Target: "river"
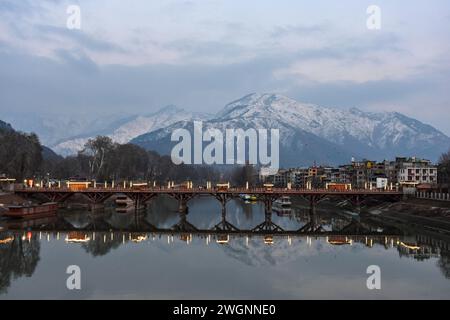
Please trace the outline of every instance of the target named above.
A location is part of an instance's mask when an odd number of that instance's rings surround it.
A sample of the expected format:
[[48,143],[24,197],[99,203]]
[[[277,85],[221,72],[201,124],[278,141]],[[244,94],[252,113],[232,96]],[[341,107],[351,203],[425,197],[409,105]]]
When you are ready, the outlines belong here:
[[[258,203],[246,203],[240,199],[232,200],[227,204],[227,222],[241,231],[229,233],[205,232],[221,222],[221,208],[217,200],[210,198],[197,198],[189,201],[189,215],[180,217],[175,201],[162,197],[153,200],[144,212],[117,213],[112,209],[99,212],[71,211],[59,211],[57,217],[19,223],[2,222],[5,229],[0,232],[0,299],[211,299],[413,299],[450,298],[450,244],[445,238],[429,235],[419,230],[387,225],[370,217],[361,217],[330,206],[319,208],[312,218],[308,209],[300,203],[294,203],[290,212],[273,212],[270,221],[265,220],[264,207]],[[67,288],[67,267],[79,266],[81,288],[72,290]],[[251,229],[265,221],[287,232],[252,233]],[[379,289],[368,289],[371,266],[379,267]],[[303,228],[306,233],[294,232]]]

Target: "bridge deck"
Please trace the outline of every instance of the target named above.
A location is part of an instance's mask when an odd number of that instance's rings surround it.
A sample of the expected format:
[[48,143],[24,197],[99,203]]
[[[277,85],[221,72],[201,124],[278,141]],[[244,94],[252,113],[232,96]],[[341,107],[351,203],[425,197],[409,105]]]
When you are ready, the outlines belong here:
[[362,189],[342,190],[316,189],[301,189],[273,188],[271,191],[264,188],[230,188],[225,190],[216,188],[207,189],[205,188],[194,188],[190,189],[184,188],[126,188],[119,187],[111,188],[90,188],[79,190],[74,190],[67,188],[38,188],[33,188],[16,189],[15,193],[20,194],[33,193],[31,194],[42,193],[107,193],[116,194],[120,193],[153,194],[180,194],[203,195],[223,194],[236,195],[244,194],[253,195],[275,194],[280,195],[402,195],[402,192],[394,190],[376,190]]

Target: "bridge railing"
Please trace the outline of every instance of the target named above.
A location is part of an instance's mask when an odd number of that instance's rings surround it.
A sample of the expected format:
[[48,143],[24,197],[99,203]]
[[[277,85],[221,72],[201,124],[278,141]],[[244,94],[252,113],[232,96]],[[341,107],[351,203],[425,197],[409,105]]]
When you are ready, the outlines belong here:
[[450,201],[450,195],[449,193],[433,192],[416,192],[415,197],[421,199],[427,199],[443,201]]
[[396,190],[372,189],[368,189],[360,188],[348,190],[342,190],[319,188],[314,188],[310,189],[304,188],[271,188],[257,187],[247,188],[243,187],[217,188],[218,187],[206,188],[201,186],[192,188],[159,186],[153,187],[124,187],[120,185],[110,186],[99,185],[95,187],[89,187],[80,189],[76,189],[65,186],[57,187],[59,186],[47,187],[49,186],[15,188],[15,191],[46,192],[131,192],[169,192],[202,193],[208,193],[212,192],[217,193],[238,193],[242,194],[261,193],[293,193],[297,192],[302,193],[316,193],[339,194],[352,194],[359,193],[382,194],[397,194],[402,193]]

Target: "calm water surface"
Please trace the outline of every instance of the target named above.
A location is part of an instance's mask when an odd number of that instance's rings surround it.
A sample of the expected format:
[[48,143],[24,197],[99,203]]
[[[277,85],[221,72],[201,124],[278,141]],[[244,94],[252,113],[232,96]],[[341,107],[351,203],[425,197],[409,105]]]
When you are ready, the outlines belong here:
[[[229,237],[191,231],[183,232],[166,230],[193,227],[205,230],[212,228],[221,221],[221,209],[217,200],[205,198],[194,199],[189,202],[189,213],[184,221],[177,211],[177,204],[170,199],[160,198],[153,201],[144,213],[118,213],[111,209],[101,213],[79,212],[58,212],[58,218],[31,221],[26,224],[2,224],[12,230],[0,231],[0,299],[31,298],[77,298],[226,299],[290,299],[313,298],[339,299],[416,298],[450,298],[450,244],[444,239],[428,236],[418,231],[385,225],[343,213],[336,209],[320,209],[311,219],[308,209],[295,204],[291,213],[273,213],[271,221],[285,230],[295,231],[312,221],[315,229],[326,231],[342,231],[342,235],[315,236],[297,235],[265,235],[234,234]],[[231,200],[227,206],[227,221],[236,227],[250,230],[265,220],[264,209],[261,204],[246,204],[240,200]],[[68,265],[78,265],[81,270],[81,290],[68,290],[66,285]],[[381,290],[368,290],[366,284],[368,276],[366,270],[369,265],[378,265],[381,269]]]

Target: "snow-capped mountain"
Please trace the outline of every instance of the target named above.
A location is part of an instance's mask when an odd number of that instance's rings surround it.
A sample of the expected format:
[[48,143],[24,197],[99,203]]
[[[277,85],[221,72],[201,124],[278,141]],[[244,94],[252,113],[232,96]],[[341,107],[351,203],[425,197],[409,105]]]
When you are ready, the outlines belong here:
[[[321,107],[311,104],[301,103],[281,95],[273,94],[250,94],[225,106],[215,117],[203,123],[204,129],[213,128],[221,129],[230,128],[243,128],[268,129],[275,128],[280,130],[280,161],[282,166],[294,166],[310,164],[314,161],[325,164],[338,164],[348,162],[352,156],[380,160],[397,156],[410,156],[415,155],[436,161],[440,154],[450,148],[450,138],[434,128],[419,121],[395,112],[372,113],[354,109],[344,110]],[[146,148],[169,154],[175,143],[170,141],[170,136],[174,129],[182,127],[192,131],[193,123],[189,121],[182,121],[135,138],[131,142]]]
[[[170,125],[183,120],[201,120],[206,119],[207,116],[203,114],[188,112],[182,109],[172,105],[163,108],[156,112],[146,116],[137,116],[129,117],[121,122],[117,127],[112,128],[108,131],[101,134],[103,135],[107,135],[115,142],[123,144],[138,136]],[[91,138],[95,137],[98,133],[94,135],[90,134],[71,138],[53,145],[52,148],[56,152],[63,155],[75,154],[79,151],[82,150],[86,142]]]

